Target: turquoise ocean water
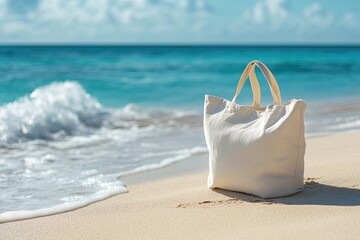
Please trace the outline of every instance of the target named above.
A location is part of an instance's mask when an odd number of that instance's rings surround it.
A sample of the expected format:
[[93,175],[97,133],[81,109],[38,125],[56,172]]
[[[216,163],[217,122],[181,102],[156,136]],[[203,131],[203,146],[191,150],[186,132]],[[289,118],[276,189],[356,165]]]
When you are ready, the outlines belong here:
[[[128,190],[121,180],[121,176],[161,167],[189,158],[196,154],[207,154],[202,131],[201,117],[204,95],[209,94],[232,99],[239,76],[248,62],[254,59],[262,60],[273,72],[279,84],[284,102],[293,98],[302,98],[309,104],[306,113],[306,136],[323,135],[360,130],[360,47],[244,46],[2,46],[0,53],[0,222],[63,211],[84,205]],[[252,96],[248,82],[238,98],[238,104],[251,104]],[[270,92],[264,78],[259,77],[262,88],[262,105],[272,103]]]

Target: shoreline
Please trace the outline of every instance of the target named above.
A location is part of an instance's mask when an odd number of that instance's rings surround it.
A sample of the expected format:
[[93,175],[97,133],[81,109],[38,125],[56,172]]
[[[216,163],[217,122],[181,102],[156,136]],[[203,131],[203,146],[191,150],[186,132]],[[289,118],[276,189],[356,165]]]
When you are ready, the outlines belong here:
[[54,215],[0,224],[1,238],[8,239],[67,239],[71,238],[84,239],[114,238],[129,239],[142,239],[145,235],[147,239],[180,239],[189,238],[202,239],[237,238],[241,236],[245,238],[264,239],[294,238],[299,239],[309,238],[348,239],[360,234],[359,224],[360,204],[360,166],[357,162],[360,158],[360,132],[318,137],[307,139],[307,151],[305,157],[305,188],[303,192],[289,197],[264,200],[250,195],[222,190],[211,190],[207,188],[207,155],[200,155],[166,167],[120,178],[128,184],[129,193],[124,193],[73,211]]
[[[199,154],[191,157],[182,161],[172,163],[166,166],[159,168],[155,169],[147,170],[143,172],[138,172],[127,175],[119,178],[119,180],[123,182],[127,185],[131,185],[138,184],[147,183],[152,181],[165,180],[168,178],[197,173],[203,171],[208,171],[208,153],[204,154]],[[331,137],[351,135],[360,135],[360,131],[349,131],[347,132],[338,132],[325,134],[325,133],[317,135],[310,135],[306,136],[306,141],[311,141],[314,139],[331,138]]]
[[119,180],[125,183],[129,187],[136,185],[150,183],[154,181],[165,181],[170,178],[179,177],[186,175],[195,174],[207,170],[208,164],[208,153],[204,154],[201,154],[193,156],[185,160],[179,162],[173,163],[164,167],[136,173],[130,174],[126,176],[118,178]]

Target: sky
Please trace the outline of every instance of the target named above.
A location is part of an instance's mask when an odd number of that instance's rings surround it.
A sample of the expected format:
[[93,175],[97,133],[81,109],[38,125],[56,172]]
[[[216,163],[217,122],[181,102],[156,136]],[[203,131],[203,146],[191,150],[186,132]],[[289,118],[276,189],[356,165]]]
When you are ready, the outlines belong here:
[[0,44],[57,44],[61,43],[110,44],[278,44],[333,44],[360,44],[360,0],[227,0],[57,0],[0,0]]

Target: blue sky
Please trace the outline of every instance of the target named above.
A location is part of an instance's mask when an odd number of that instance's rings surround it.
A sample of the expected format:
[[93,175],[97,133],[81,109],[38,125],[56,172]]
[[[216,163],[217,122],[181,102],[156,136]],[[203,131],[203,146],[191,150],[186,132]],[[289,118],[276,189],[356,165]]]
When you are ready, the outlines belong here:
[[0,0],[0,43],[148,43],[168,43],[179,44],[198,43],[219,44],[223,43],[236,44],[268,44],[325,43],[343,43],[360,44],[360,1],[356,0],[260,0],[125,0]]

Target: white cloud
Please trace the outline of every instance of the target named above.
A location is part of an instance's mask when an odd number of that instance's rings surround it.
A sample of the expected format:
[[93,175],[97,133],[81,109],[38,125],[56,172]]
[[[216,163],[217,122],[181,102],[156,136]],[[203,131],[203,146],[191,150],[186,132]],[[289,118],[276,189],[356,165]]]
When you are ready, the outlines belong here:
[[313,15],[318,13],[321,9],[321,5],[318,3],[314,3],[312,4],[306,8],[304,9],[303,13],[305,17],[311,17]]
[[265,2],[269,12],[269,14],[272,18],[285,19],[288,15],[288,10],[286,9],[284,3],[285,5],[286,0],[267,0]]
[[313,3],[303,10],[303,15],[305,19],[305,20],[308,24],[320,27],[325,27],[329,26],[333,23],[334,19],[334,15],[331,13],[329,13],[322,9],[322,6],[318,3]]
[[[253,11],[253,15],[254,21],[258,23],[262,23],[264,20],[264,7],[263,2],[257,2],[254,7]],[[251,15],[248,17],[252,17]]]
[[354,13],[350,12],[346,12],[342,17],[342,19],[340,21],[340,25],[350,29],[353,29],[357,27],[358,25],[356,17]]
[[276,28],[288,17],[288,11],[285,5],[286,1],[287,0],[260,0],[255,3],[254,7],[247,11],[245,11],[244,16],[245,21],[259,23],[257,24],[268,23],[273,27]]
[[[251,42],[255,41],[262,42],[268,41],[279,42],[286,42],[288,38],[295,41],[324,39],[328,36],[344,39],[339,32],[350,30],[347,36],[354,36],[357,40],[359,35],[353,30],[358,28],[357,12],[353,9],[343,12],[328,5],[321,5],[317,2],[306,3],[293,0],[260,0],[252,1],[248,0],[248,4],[241,2],[212,2],[213,5],[230,4],[235,5],[228,15],[224,7],[214,8],[208,5],[210,1],[202,0],[0,0],[0,42],[24,41],[29,42],[110,42],[114,43],[143,42]],[[297,5],[298,9],[290,8]],[[238,12],[235,16],[234,12]]]
[[14,21],[16,22],[11,22],[7,24],[5,24],[3,28],[3,32],[10,34],[18,33],[19,32],[26,31],[26,25],[20,22],[18,22]]
[[86,0],[88,1],[78,0],[67,1],[59,0],[41,0],[38,7],[37,11],[32,13],[33,19],[43,20],[64,21],[62,20],[73,23],[90,23],[108,21],[109,19],[116,20],[120,23],[124,23],[126,24],[134,20],[147,18],[151,20],[156,20],[157,17],[166,15],[168,17],[175,16],[180,13],[184,14],[189,12],[196,13],[206,11],[206,6],[203,0],[182,0],[178,2],[169,0],[118,0],[114,1],[108,0]]
[[356,16],[351,13],[345,13],[341,18],[337,19],[335,18],[335,14],[324,9],[320,3],[314,2],[304,7],[298,11],[293,11],[289,8],[290,0],[257,0],[249,9],[245,11],[236,28],[240,28],[244,31],[252,32],[252,34],[257,34],[258,38],[265,37],[273,34],[277,40],[285,37],[284,33],[292,35],[296,39],[302,39],[304,35],[313,37],[321,33],[332,32],[339,24],[348,28],[356,28]]
[[7,0],[0,0],[0,19],[3,19],[4,18],[6,14],[6,10]]
[[[26,7],[24,11],[19,14],[15,12],[10,13],[0,10],[0,15],[4,20],[0,22],[0,30],[4,35],[25,34],[30,35],[34,38],[43,38],[39,35],[57,35],[64,38],[79,35],[78,39],[86,38],[89,33],[92,36],[118,33],[122,32],[123,34],[136,32],[147,31],[155,32],[159,30],[164,31],[185,28],[191,31],[198,31],[205,26],[203,20],[207,15],[209,8],[204,0],[184,0],[178,1],[166,0],[72,0],[38,0],[31,1],[32,7]],[[0,9],[6,9],[7,4],[6,0],[0,0]],[[30,5],[30,1],[25,3]],[[55,31],[64,33],[60,34]]]

